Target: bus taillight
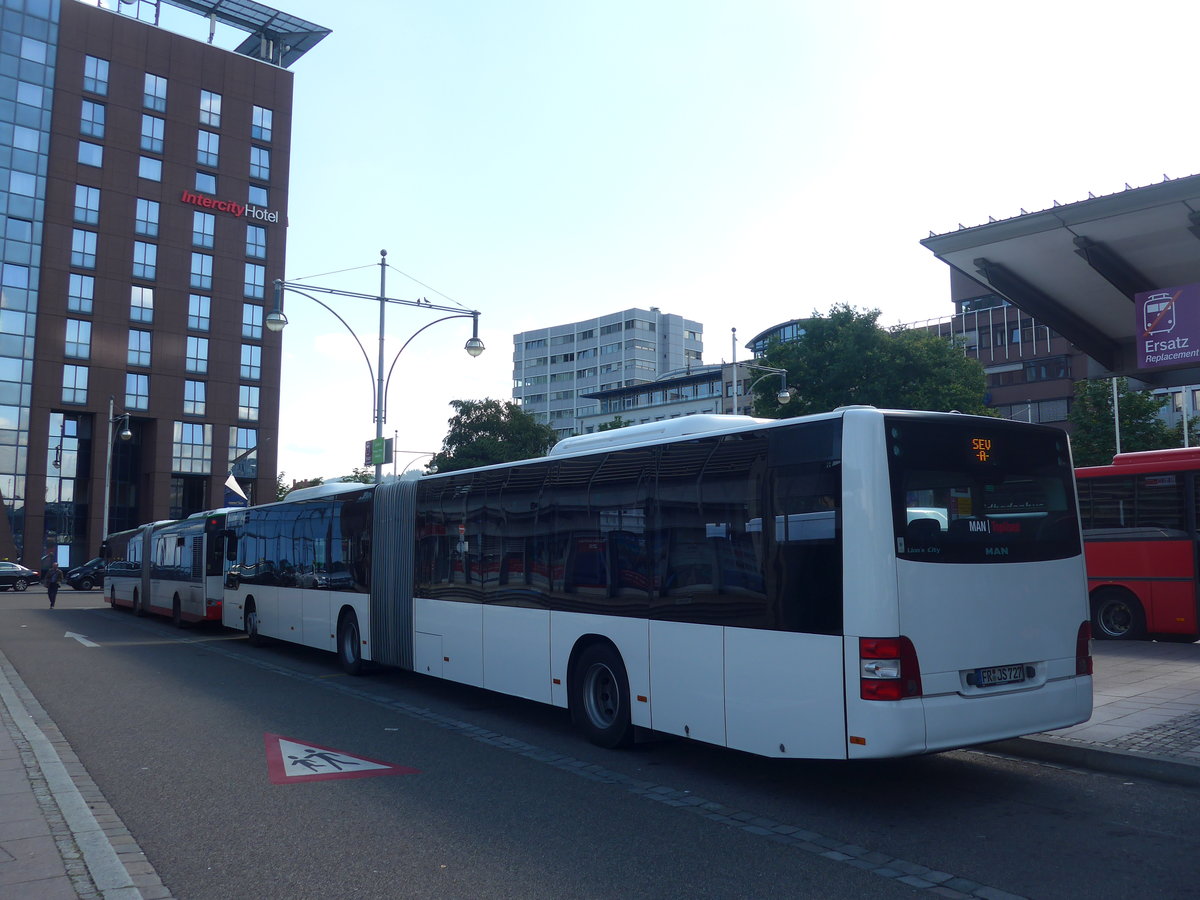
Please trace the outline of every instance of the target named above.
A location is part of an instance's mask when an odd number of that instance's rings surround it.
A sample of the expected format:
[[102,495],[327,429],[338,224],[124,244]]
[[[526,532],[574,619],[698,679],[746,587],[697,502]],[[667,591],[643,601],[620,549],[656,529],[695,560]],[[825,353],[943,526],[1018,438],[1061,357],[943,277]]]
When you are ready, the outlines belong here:
[[1093,675],[1093,660],[1091,654],[1091,642],[1092,636],[1090,622],[1085,620],[1080,626],[1077,637],[1076,662],[1076,675]]
[[922,695],[922,686],[918,661],[915,648],[910,639],[904,636],[886,638],[860,638],[860,697],[865,700],[893,701]]

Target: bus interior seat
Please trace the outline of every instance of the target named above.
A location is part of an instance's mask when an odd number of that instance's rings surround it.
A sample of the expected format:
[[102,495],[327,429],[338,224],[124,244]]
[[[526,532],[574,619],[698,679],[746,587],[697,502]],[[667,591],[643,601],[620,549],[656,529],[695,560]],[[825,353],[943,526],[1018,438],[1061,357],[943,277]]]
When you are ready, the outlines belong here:
[[906,527],[905,537],[907,544],[926,545],[933,543],[939,538],[941,530],[940,524],[936,518],[917,518],[908,523]]

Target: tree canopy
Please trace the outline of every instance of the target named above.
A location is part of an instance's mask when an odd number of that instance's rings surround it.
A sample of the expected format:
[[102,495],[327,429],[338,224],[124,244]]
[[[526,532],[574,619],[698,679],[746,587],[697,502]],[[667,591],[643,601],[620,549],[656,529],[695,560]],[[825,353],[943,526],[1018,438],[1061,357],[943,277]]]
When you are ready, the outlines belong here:
[[916,409],[994,415],[984,404],[986,378],[978,361],[966,357],[960,347],[931,332],[918,329],[884,329],[878,325],[879,310],[861,311],[840,303],[825,314],[816,313],[804,323],[804,333],[797,341],[773,343],[766,351],[764,365],[787,370],[788,386],[794,392],[789,402],[781,406],[776,397],[780,384],[772,375],[759,379],[754,389],[756,416],[784,418],[828,411],[843,405],[866,404],[887,408]]
[[556,441],[555,431],[548,425],[541,424],[512,401],[484,400],[456,400],[449,403],[456,413],[448,420],[448,431],[443,441],[442,450],[431,458],[429,466],[440,473],[543,456]]
[[[1112,380],[1107,378],[1077,382],[1075,389],[1075,399],[1068,417],[1072,426],[1071,437],[1073,460],[1077,467],[1110,464],[1116,452],[1116,430],[1114,426]],[[1181,431],[1169,427],[1157,415],[1167,401],[1166,397],[1156,397],[1149,391],[1130,390],[1126,377],[1117,378],[1117,403],[1119,414],[1121,450],[1125,452],[1170,448],[1181,445]]]

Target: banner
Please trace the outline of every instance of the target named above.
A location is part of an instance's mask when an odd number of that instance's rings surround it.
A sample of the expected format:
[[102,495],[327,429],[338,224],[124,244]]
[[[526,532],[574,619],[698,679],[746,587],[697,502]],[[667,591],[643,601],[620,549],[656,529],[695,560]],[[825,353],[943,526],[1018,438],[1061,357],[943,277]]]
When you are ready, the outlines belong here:
[[1200,362],[1200,282],[1187,285],[1142,292],[1135,295],[1135,304],[1138,368],[1147,368],[1193,364]]

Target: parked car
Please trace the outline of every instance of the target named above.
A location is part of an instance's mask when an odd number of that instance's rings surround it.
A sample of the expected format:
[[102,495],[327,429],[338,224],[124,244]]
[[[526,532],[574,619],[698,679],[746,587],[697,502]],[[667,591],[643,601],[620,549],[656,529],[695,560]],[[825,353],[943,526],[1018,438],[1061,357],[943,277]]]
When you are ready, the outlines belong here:
[[22,565],[7,561],[0,561],[0,591],[6,591],[10,589],[17,591],[25,591],[29,585],[39,581],[39,576],[37,572]]
[[94,587],[98,586],[102,587],[107,564],[103,558],[94,558],[81,565],[73,568],[66,573],[65,582],[75,590],[90,590]]

